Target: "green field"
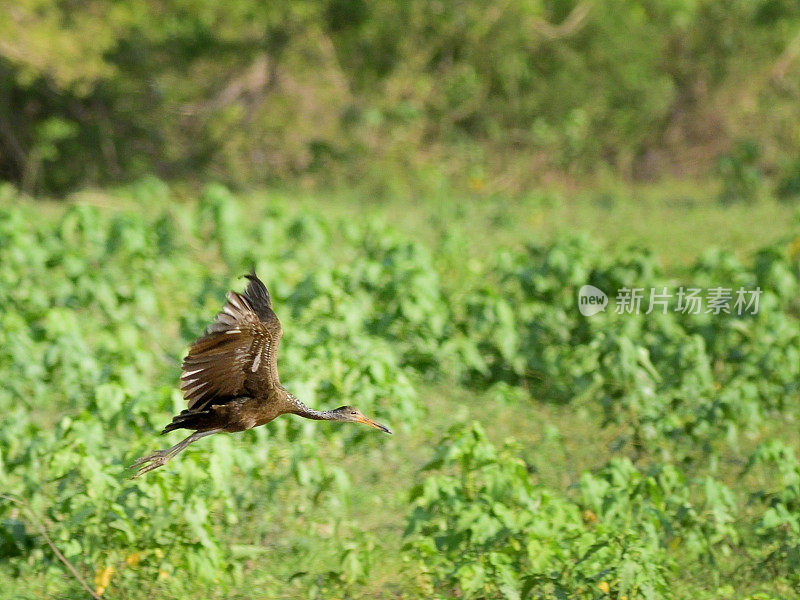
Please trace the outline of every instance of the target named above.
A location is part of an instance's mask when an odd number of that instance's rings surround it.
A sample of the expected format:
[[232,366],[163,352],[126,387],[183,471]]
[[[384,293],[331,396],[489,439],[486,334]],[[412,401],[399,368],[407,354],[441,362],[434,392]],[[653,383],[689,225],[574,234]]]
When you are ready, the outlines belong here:
[[[195,193],[146,179],[120,190],[83,192],[62,203],[35,200],[0,187],[0,579],[0,598],[86,597],[79,582],[54,555],[37,527],[38,519],[87,584],[109,598],[780,598],[800,594],[800,475],[798,421],[800,364],[800,228],[793,207],[767,200],[724,207],[709,186],[682,183],[594,190],[547,189],[512,202],[491,196],[438,197],[372,202],[353,197],[265,191],[236,195],[215,184]],[[352,404],[394,429],[393,437],[359,426],[312,422],[286,416],[255,430],[201,440],[163,468],[132,482],[124,467],[142,455],[179,441],[182,434],[156,435],[183,404],[178,388],[181,358],[219,310],[229,289],[242,290],[251,264],[268,286],[285,332],[278,359],[283,384],[313,408]],[[614,309],[586,318],[577,309],[577,289],[587,282],[609,292],[624,287],[761,288],[758,314],[615,314]]]

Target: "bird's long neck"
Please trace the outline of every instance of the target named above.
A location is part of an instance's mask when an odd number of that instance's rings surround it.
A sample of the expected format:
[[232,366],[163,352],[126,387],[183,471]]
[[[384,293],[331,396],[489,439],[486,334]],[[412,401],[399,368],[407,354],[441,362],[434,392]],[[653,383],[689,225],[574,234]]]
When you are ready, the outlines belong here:
[[313,420],[335,420],[334,411],[327,410],[321,411],[310,408],[297,398],[290,393],[288,393],[287,400],[289,402],[290,408],[287,412],[301,416]]

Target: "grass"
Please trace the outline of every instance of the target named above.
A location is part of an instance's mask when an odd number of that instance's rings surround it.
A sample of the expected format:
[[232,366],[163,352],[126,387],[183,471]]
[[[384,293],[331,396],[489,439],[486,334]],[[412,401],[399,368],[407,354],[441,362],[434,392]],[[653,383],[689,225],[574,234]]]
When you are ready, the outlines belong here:
[[[481,261],[499,247],[512,247],[527,243],[544,243],[560,233],[586,231],[611,253],[632,244],[649,248],[661,259],[663,268],[680,270],[712,245],[731,250],[745,260],[758,247],[790,235],[797,214],[794,208],[768,199],[752,205],[722,206],[715,201],[711,183],[671,182],[661,185],[570,191],[558,189],[541,191],[517,201],[477,196],[460,199],[404,199],[376,202],[341,194],[328,197],[286,192],[255,191],[248,194],[242,205],[280,202],[299,214],[316,210],[323,220],[382,219],[434,250],[449,242],[464,250],[462,264],[439,270],[446,283],[469,274],[469,261]],[[398,434],[368,446],[367,453],[346,455],[343,464],[354,480],[346,518],[354,531],[364,531],[379,539],[371,577],[359,590],[359,597],[383,598],[412,597],[420,585],[413,567],[397,563],[407,508],[407,493],[417,479],[417,470],[429,457],[431,440],[439,439],[453,423],[480,420],[495,443],[511,436],[524,445],[533,473],[543,484],[566,490],[582,470],[600,466],[611,454],[611,443],[618,433],[613,427],[600,430],[597,409],[589,403],[583,408],[532,402],[521,405],[507,405],[488,402],[483,392],[443,382],[435,384],[418,380],[415,387],[428,410],[428,417],[413,431],[391,424]],[[226,597],[247,598],[274,597],[268,590],[280,589],[279,598],[308,597],[308,592],[291,575],[300,571],[325,572],[327,562],[337,560],[336,532],[326,522],[325,515],[313,509],[294,522],[275,523],[273,540],[251,539],[245,526],[230,533],[230,544],[266,546],[270,553],[244,565],[247,588]],[[168,595],[222,597],[220,590],[174,579],[122,584],[108,597],[131,598]],[[63,590],[46,589],[43,580],[16,581],[10,592],[38,598],[79,592],[65,574]],[[107,210],[131,209],[136,205],[125,197],[100,192],[76,194],[69,202],[96,204]],[[304,542],[309,528],[329,542],[322,554]],[[65,208],[65,203],[50,202],[43,205],[44,215],[55,216]],[[305,550],[306,561],[301,564],[283,562],[299,548]],[[241,516],[241,524],[262,517],[256,512]],[[177,201],[193,201],[186,192]],[[208,452],[208,446],[191,451]]]
[[286,201],[297,213],[315,209],[326,218],[359,219],[378,218],[389,222],[432,249],[451,237],[464,243],[465,257],[481,260],[499,247],[512,247],[527,243],[545,243],[565,233],[586,232],[612,253],[633,245],[648,248],[660,259],[664,268],[679,268],[692,262],[710,247],[729,249],[743,259],[758,248],[789,235],[800,214],[793,205],[766,198],[752,204],[723,205],[716,200],[716,185],[712,182],[671,181],[652,185],[608,185],[599,189],[566,190],[562,189],[539,190],[517,200],[477,195],[458,198],[395,199],[390,201],[377,201],[341,194],[329,197],[307,194],[253,192],[247,196],[248,202]]
[[[380,199],[376,200],[345,192],[315,193],[292,190],[255,190],[240,195],[244,212],[249,206],[278,203],[297,213],[317,212],[324,221],[378,219],[391,223],[404,233],[433,249],[453,238],[465,248],[465,258],[481,260],[499,247],[512,247],[527,243],[545,243],[565,233],[586,232],[612,253],[633,245],[651,249],[666,269],[682,267],[692,262],[710,247],[728,249],[744,260],[756,249],[789,235],[800,217],[800,209],[767,196],[754,203],[725,205],[717,201],[718,185],[712,181],[672,180],[654,184],[603,183],[594,188],[570,189],[555,187],[533,191],[525,197],[512,200],[503,197],[483,195]],[[90,204],[112,211],[141,210],[147,206],[125,194],[88,189],[67,199],[67,203]],[[36,200],[37,206],[46,215],[56,215],[64,209],[64,202]],[[176,202],[193,202],[198,194],[195,189],[177,187]]]

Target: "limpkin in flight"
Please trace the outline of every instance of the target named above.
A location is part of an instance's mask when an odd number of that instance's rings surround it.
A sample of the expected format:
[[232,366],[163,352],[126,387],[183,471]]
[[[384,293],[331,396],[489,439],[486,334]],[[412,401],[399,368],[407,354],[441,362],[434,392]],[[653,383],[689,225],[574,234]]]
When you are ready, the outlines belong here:
[[268,423],[280,415],[289,413],[316,420],[327,420],[364,423],[390,434],[389,429],[367,417],[353,406],[343,406],[334,410],[320,411],[309,408],[280,384],[277,368],[277,350],[282,334],[281,324],[272,309],[270,294],[252,270],[245,293],[228,292],[226,304],[203,336],[193,343],[182,365],[181,388],[188,406],[165,427],[162,434],[178,429],[187,429],[196,431],[173,447],[138,459],[131,467],[139,467],[134,478],[162,466],[192,443],[206,436],[221,432],[239,432]]

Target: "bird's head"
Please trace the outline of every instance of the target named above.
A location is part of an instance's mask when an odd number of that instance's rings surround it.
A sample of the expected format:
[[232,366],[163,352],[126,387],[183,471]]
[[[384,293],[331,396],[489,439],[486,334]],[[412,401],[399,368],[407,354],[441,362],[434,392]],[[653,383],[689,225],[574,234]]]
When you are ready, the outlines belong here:
[[352,406],[342,406],[330,412],[334,416],[334,420],[346,422],[363,423],[387,433],[391,434],[392,432],[389,428],[365,416],[356,408]]

